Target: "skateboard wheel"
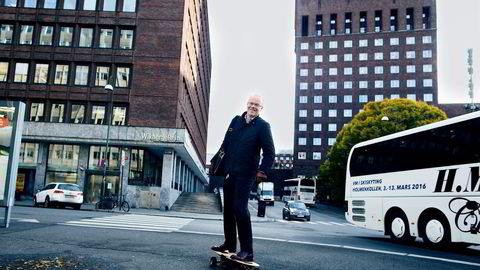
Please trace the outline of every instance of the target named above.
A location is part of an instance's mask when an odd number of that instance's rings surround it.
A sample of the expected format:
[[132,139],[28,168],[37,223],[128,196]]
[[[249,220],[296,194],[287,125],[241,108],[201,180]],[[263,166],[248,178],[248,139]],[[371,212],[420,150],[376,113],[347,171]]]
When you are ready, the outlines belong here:
[[211,267],[215,267],[217,264],[217,258],[215,257],[211,257],[210,260],[210,265]]

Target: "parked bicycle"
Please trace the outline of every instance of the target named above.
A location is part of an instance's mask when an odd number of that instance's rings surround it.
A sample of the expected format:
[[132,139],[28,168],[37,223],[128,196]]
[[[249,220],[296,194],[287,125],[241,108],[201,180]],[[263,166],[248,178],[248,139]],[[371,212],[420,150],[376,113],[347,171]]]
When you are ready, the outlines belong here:
[[125,212],[129,212],[130,208],[129,203],[125,200],[126,194],[125,194],[121,196],[121,200],[120,201],[116,200],[113,207],[114,208],[118,207],[120,209],[118,210],[123,210]]
[[121,196],[121,200],[119,201],[117,196],[107,196],[102,199],[95,204],[95,209],[104,209],[111,210],[115,208],[119,208],[119,212],[121,210],[125,212],[129,212],[130,208],[129,203],[125,200],[126,194]]

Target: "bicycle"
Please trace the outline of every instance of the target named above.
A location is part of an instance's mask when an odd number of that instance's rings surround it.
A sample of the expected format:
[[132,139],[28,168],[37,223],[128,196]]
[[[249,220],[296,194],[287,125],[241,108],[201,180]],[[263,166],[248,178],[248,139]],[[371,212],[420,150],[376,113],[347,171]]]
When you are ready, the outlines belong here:
[[113,208],[119,207],[119,210],[123,210],[125,212],[129,212],[130,208],[129,203],[125,200],[126,194],[121,196],[120,204],[119,205],[117,199],[114,203]]

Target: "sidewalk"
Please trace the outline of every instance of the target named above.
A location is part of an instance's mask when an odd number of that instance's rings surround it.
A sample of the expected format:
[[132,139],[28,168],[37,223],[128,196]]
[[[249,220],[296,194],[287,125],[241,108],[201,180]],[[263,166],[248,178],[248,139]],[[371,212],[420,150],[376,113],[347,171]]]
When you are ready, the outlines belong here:
[[[137,208],[131,208],[128,213],[121,211],[117,208],[112,210],[96,209],[94,204],[85,204],[87,203],[81,205],[81,210],[86,211],[108,212],[111,213],[138,214],[143,215],[162,216],[184,218],[198,219],[209,220],[223,220],[223,215],[206,214],[186,212],[169,211],[165,211],[157,209]],[[249,202],[249,206],[251,214],[251,222],[271,222],[276,220],[267,216],[263,217],[257,217],[256,208],[256,204]],[[33,207],[33,202],[29,200],[25,200],[21,201],[15,201],[15,206]]]

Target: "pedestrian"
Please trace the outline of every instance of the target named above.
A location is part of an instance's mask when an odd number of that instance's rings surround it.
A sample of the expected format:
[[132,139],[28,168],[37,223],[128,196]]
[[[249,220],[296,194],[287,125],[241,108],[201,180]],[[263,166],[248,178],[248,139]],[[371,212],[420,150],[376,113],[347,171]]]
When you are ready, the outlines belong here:
[[[252,232],[250,214],[248,208],[248,200],[250,192],[254,183],[258,183],[267,180],[266,172],[273,166],[275,151],[269,123],[262,119],[259,115],[263,108],[263,98],[258,95],[253,95],[248,98],[247,105],[247,111],[240,116],[237,115],[231,122],[226,133],[221,147],[225,152],[223,170],[225,175],[224,186],[224,233],[225,239],[224,243],[218,246],[213,246],[211,250],[222,252],[236,252],[237,229],[240,246],[240,252],[231,256],[234,259],[244,261],[253,261]],[[263,153],[263,157],[260,165],[260,149]]]

